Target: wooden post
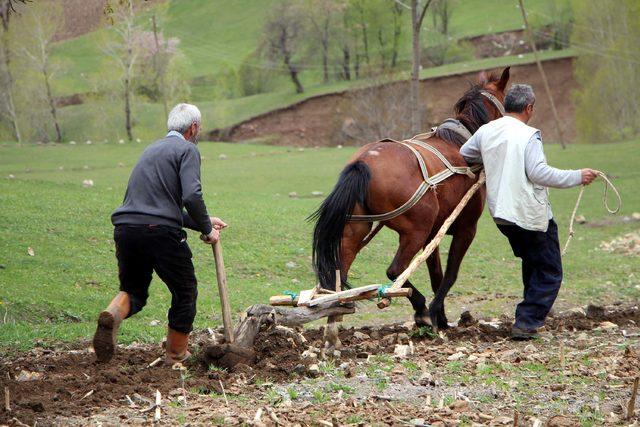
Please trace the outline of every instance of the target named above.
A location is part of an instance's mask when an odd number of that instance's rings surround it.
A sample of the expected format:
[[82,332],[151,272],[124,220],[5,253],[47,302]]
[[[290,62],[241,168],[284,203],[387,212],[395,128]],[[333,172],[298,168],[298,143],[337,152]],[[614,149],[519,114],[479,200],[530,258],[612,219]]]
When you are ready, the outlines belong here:
[[228,345],[234,342],[233,325],[232,327],[231,311],[228,293],[226,273],[223,259],[221,243],[218,240],[213,246],[213,251],[216,268],[216,274],[220,299],[221,303],[225,340]]
[[[400,289],[408,279],[418,268],[432,253],[439,245],[449,228],[457,218],[469,201],[477,191],[485,182],[486,178],[484,170],[482,170],[477,182],[468,190],[450,215],[443,223],[435,237],[430,241],[421,254],[417,256],[405,270],[394,282],[388,291],[394,291]],[[378,304],[378,308],[385,308],[389,306],[390,302],[389,298],[383,298]]]
[[[343,315],[333,315],[328,317],[324,332],[324,350],[332,350],[337,349],[342,345],[339,338],[338,327],[338,323],[343,320]],[[341,282],[340,269],[335,271],[336,278],[335,291],[336,293],[341,292]]]
[[561,146],[563,149],[566,148],[561,125],[555,104],[544,69],[540,60],[531,29],[528,20],[523,0],[519,0],[520,7],[522,14],[526,31],[528,36],[530,46],[533,52],[538,69],[542,78],[546,93],[550,103]]

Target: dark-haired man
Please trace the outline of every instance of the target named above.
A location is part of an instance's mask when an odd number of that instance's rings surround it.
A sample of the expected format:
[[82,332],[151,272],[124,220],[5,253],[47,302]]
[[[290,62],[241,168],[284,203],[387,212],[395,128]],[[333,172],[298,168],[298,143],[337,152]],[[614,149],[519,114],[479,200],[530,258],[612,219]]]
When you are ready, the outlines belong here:
[[522,259],[522,278],[524,285],[524,299],[517,307],[512,333],[514,339],[530,339],[536,337],[537,329],[541,327],[557,296],[562,282],[562,267],[557,225],[554,220],[548,197],[548,188],[566,188],[589,184],[597,177],[593,169],[571,170],[559,170],[548,165],[543,150],[540,131],[527,125],[533,114],[535,101],[535,95],[530,85],[518,84],[512,86],[505,96],[505,116],[482,126],[459,150],[468,163],[483,163],[486,175],[487,199],[490,212],[499,229],[508,239],[515,256]]

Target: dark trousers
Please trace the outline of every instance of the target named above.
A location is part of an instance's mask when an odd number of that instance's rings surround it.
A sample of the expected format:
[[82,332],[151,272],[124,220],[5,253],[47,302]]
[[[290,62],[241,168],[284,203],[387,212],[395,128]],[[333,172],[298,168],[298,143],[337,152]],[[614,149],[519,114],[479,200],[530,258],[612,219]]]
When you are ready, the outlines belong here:
[[542,326],[557,297],[562,281],[562,267],[557,225],[552,218],[546,232],[529,231],[515,225],[497,225],[499,229],[508,239],[515,256],[522,259],[522,278],[524,286],[524,300],[517,305],[516,313],[515,326],[522,329],[534,329]]
[[114,237],[119,270],[120,290],[129,293],[131,302],[130,316],[138,312],[146,305],[153,270],[167,286],[172,296],[171,307],[168,313],[168,323],[170,328],[183,333],[190,333],[196,312],[197,284],[192,259],[192,253],[186,241],[186,231],[168,226],[124,225],[117,225],[114,231]]

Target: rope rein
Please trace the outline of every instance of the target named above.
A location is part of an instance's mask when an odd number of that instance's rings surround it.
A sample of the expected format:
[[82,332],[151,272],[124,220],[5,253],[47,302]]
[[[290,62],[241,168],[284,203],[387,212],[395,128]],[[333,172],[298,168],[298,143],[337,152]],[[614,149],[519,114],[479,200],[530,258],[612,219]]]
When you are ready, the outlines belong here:
[[[607,177],[605,173],[595,170],[597,176],[603,179],[604,190],[603,191],[603,205],[609,214],[615,214],[620,211],[622,204],[622,199],[617,189]],[[566,253],[569,245],[575,233],[574,227],[575,217],[583,195],[586,186],[582,185],[575,205],[571,217],[569,227],[569,234],[561,254],[563,257]],[[609,187],[614,193],[618,202],[614,210],[610,207],[608,199],[608,191]]]

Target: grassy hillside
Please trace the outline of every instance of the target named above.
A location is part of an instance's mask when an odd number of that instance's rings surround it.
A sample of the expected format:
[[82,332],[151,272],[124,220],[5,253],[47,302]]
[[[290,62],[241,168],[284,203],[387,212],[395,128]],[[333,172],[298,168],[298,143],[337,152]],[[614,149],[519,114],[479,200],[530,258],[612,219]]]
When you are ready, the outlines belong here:
[[[147,7],[138,17],[138,22],[143,28],[150,29],[150,18],[154,13],[158,19],[159,27],[166,37],[176,37],[181,40],[179,47],[184,58],[183,77],[191,87],[189,101],[197,103],[204,111],[206,129],[225,127],[261,113],[285,106],[311,96],[366,85],[366,81],[334,81],[322,85],[319,71],[320,59],[305,51],[307,67],[300,75],[306,90],[302,95],[294,93],[288,77],[284,75],[273,75],[270,92],[246,97],[221,96],[217,78],[230,70],[236,70],[260,42],[264,21],[270,7],[280,0],[170,0]],[[125,137],[124,121],[117,80],[119,71],[104,52],[104,47],[113,36],[111,28],[104,28],[76,38],[57,43],[54,50],[54,62],[64,64],[64,72],[57,73],[53,79],[54,96],[59,96],[91,92],[99,95],[86,98],[85,104],[61,108],[59,112],[64,140],[117,140]],[[478,0],[455,0],[451,23],[452,37],[461,37],[519,28],[522,22],[516,0],[496,0],[489,2]],[[164,113],[160,104],[150,103],[145,97],[135,96],[134,101],[134,137],[146,140],[155,138],[158,129],[164,126]],[[423,77],[531,61],[531,56],[507,57],[451,64],[422,70]],[[539,0],[527,6],[539,22],[550,19],[546,12],[550,5],[560,0]],[[409,13],[405,10],[400,61],[409,59]],[[426,45],[434,41],[431,18],[427,16],[422,42]],[[259,69],[270,66],[263,60],[253,59],[248,64]],[[30,128],[31,115],[21,114],[21,128]],[[372,58],[376,56],[377,41],[372,40],[370,46]],[[546,52],[547,57],[563,56],[567,52]],[[397,79],[408,75],[400,72]],[[32,79],[21,84],[34,84]]]
[[[20,148],[11,143],[0,146],[0,222],[0,342],[0,348],[21,348],[52,340],[69,340],[91,336],[96,316],[117,289],[117,274],[109,215],[121,202],[129,173],[145,144],[96,144],[90,145],[27,146]],[[290,199],[287,193],[295,191],[304,196],[316,190],[329,192],[342,166],[353,152],[350,148],[297,151],[283,147],[203,143],[199,146],[203,156],[203,187],[210,212],[225,219],[231,226],[222,234],[233,309],[238,312],[283,290],[299,290],[314,284],[310,261],[311,225],[304,220],[322,200],[309,197]],[[588,226],[577,225],[577,234],[564,261],[565,281],[558,305],[562,306],[620,300],[638,301],[640,290],[636,257],[599,251],[599,243],[638,229],[638,223],[608,216],[602,207],[600,182],[586,190],[580,211],[589,221]],[[464,306],[485,315],[511,313],[521,293],[519,262],[512,255],[509,246],[485,213],[476,239],[469,252],[447,307],[452,319]],[[640,211],[639,175],[635,167],[638,141],[628,143],[591,146],[573,145],[563,151],[554,145],[546,148],[550,163],[563,168],[593,167],[611,173],[624,199],[623,214]],[[196,327],[201,328],[221,323],[211,250],[189,233],[200,290]],[[158,341],[163,334],[170,295],[161,282],[154,278],[148,307],[122,327],[123,341]],[[397,246],[395,233],[385,230],[366,248],[353,267],[352,282],[357,285],[385,282],[385,272]],[[372,304],[364,304],[359,315],[349,317],[347,321],[406,320],[411,317],[410,305],[400,300],[388,310],[381,312]],[[569,218],[578,190],[552,190],[551,197],[563,242],[566,237]],[[425,267],[417,273],[414,283],[426,293],[429,288]],[[95,186],[84,189],[82,180],[93,179]],[[160,320],[160,326],[149,326],[152,320]],[[28,247],[33,248],[34,256],[28,256]],[[224,152],[226,160],[217,159]]]
[[[242,98],[202,101],[195,101],[203,113],[203,125],[206,130],[226,127],[263,113],[286,106],[313,96],[365,86],[369,83],[365,80],[354,82],[341,81],[326,85],[318,84],[308,86],[305,93],[298,94],[291,88],[286,88],[280,91],[260,94]],[[61,120],[66,140],[84,141],[88,139],[101,141],[105,139],[113,141],[125,137],[124,120],[121,102],[102,100],[79,105],[71,106],[61,109]],[[533,54],[484,59],[424,69],[421,73],[421,79],[448,75],[463,72],[471,72],[533,62]],[[166,124],[162,105],[145,102],[137,102],[134,106],[134,136],[145,141],[154,140]],[[541,53],[542,59],[553,59],[573,56],[574,52],[568,49],[561,51],[550,51]],[[408,78],[408,75],[401,73],[396,78]]]
[[[180,38],[180,48],[188,62],[186,79],[216,74],[227,67],[236,68],[257,47],[262,35],[262,28],[269,9],[277,0],[169,0],[146,10],[139,18],[139,23],[146,28],[150,28],[149,18],[153,12],[158,16],[160,28],[166,36]],[[106,28],[57,44],[55,57],[68,64],[68,71],[55,84],[55,91],[58,96],[84,92],[91,89],[91,82],[105,76],[109,65],[102,48],[111,35]],[[517,0],[455,0],[451,22],[451,35],[456,38],[521,28],[522,22]],[[538,0],[527,5],[532,14],[540,12],[539,19],[542,23],[550,18],[543,14],[555,0]],[[303,82],[308,84],[319,80],[320,57],[307,59],[310,67],[317,69],[302,74]],[[406,11],[402,14],[405,20],[404,31],[405,40],[401,52],[401,59],[408,59],[410,52],[409,31],[410,14]],[[427,45],[430,41],[430,17],[426,17],[423,38]],[[372,56],[376,55],[376,44],[371,40]],[[264,67],[265,63],[255,62],[255,67]],[[289,85],[284,78],[281,85]]]

